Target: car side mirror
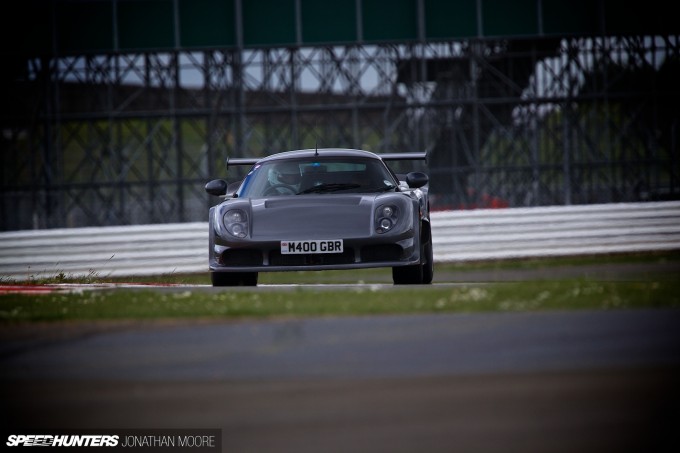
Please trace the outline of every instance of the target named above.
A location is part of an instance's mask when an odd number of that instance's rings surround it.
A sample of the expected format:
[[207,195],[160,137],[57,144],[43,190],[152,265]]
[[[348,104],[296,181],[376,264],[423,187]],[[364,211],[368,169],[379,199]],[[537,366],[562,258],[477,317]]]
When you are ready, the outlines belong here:
[[425,173],[419,172],[409,172],[406,177],[406,182],[410,188],[419,188],[424,186],[429,183],[429,177]]
[[223,196],[227,194],[228,184],[225,180],[217,179],[218,180],[213,180],[209,182],[205,185],[205,191],[209,194],[215,196]]

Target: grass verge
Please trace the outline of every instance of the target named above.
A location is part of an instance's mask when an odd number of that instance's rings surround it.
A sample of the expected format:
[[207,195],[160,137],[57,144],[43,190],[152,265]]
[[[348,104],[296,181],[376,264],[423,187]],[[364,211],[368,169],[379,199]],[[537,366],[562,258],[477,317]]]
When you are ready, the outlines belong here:
[[54,293],[40,296],[10,295],[0,296],[0,324],[44,321],[152,319],[194,318],[233,319],[248,317],[263,318],[285,316],[329,316],[382,314],[548,310],[647,308],[680,307],[680,282],[670,280],[627,282],[600,282],[584,280],[560,280],[434,287],[422,287],[394,290],[380,290],[365,286],[343,291],[304,289],[289,291],[259,291],[255,288],[247,290],[156,292],[142,290],[128,291],[87,291],[77,294],[64,294]]
[[[245,317],[316,316],[416,313],[549,310],[680,307],[680,283],[676,272],[680,265],[680,251],[669,252],[520,260],[488,261],[475,263],[437,264],[435,271],[435,282],[461,282],[454,286],[427,286],[395,288],[361,285],[348,289],[336,290],[307,287],[279,290],[257,288],[232,290],[206,288],[175,290],[95,290],[76,293],[51,293],[43,295],[27,295],[11,294],[0,295],[0,324],[79,320],[179,319],[184,318],[232,319]],[[391,283],[390,269],[369,269],[358,271],[260,273],[260,284],[313,283]],[[116,279],[99,277],[94,272],[85,277],[71,278],[62,272],[50,277],[24,282],[30,284],[75,283],[85,284],[115,281],[187,284],[209,284],[209,274],[159,276]],[[504,281],[503,275],[511,275],[510,281]]]

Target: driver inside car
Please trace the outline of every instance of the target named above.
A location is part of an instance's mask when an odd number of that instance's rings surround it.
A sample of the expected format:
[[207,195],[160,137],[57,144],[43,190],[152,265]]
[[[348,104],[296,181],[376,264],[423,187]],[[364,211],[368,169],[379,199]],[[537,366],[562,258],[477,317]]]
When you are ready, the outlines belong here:
[[284,163],[275,166],[268,170],[268,181],[271,187],[266,191],[274,194],[289,194],[298,192],[301,176],[299,165],[292,163]]

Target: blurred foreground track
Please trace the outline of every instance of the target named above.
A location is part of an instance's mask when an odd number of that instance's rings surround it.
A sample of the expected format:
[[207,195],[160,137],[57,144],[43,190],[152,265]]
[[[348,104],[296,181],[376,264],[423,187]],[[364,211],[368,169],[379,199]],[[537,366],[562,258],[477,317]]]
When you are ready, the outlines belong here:
[[[680,369],[586,370],[554,373],[448,376],[390,379],[259,381],[220,382],[216,381],[47,381],[21,382],[2,386],[2,399],[9,402],[10,426],[91,428],[96,427],[117,428],[142,427],[185,428],[222,427],[224,452],[339,452],[356,451],[379,452],[649,452],[677,452],[679,446],[677,381],[680,377]],[[31,396],[30,401],[17,402],[19,395]]]
[[186,428],[221,427],[224,451],[316,452],[321,451],[423,451],[526,452],[677,451],[680,444],[680,332],[680,311],[671,309],[522,313],[471,314],[292,319],[219,323],[122,324],[103,332],[86,331],[9,350],[0,361],[0,397],[5,407],[2,424],[9,429]]

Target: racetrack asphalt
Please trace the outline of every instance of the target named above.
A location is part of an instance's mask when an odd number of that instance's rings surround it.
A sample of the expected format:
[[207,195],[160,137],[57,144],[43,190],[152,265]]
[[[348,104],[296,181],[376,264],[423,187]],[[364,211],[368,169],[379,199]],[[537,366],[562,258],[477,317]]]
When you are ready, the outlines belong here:
[[0,372],[4,425],[10,429],[222,428],[224,451],[504,451],[658,451],[680,445],[680,343],[678,310],[622,310],[612,311],[426,315],[297,319],[212,323],[132,324],[4,350]]
[[[680,452],[680,309],[372,316],[234,321],[179,321],[33,324],[29,329],[6,329],[0,337],[0,423],[5,431],[62,429],[89,430],[176,428],[221,428],[224,452]],[[596,268],[561,269],[561,275],[578,276],[584,273],[606,279],[629,278],[643,272],[672,272],[673,264],[659,268],[620,266],[607,270]],[[517,270],[493,275],[466,276],[472,281],[501,281],[541,277],[534,271]]]

